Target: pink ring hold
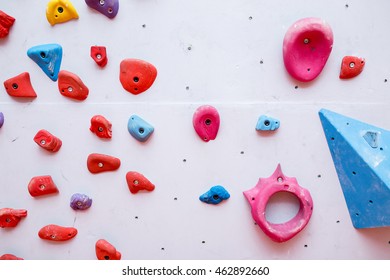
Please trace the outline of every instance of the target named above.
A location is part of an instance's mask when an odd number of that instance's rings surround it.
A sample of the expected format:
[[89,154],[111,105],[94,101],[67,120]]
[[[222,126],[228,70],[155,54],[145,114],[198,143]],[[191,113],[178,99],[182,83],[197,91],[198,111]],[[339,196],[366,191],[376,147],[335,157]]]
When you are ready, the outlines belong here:
[[203,105],[197,109],[193,116],[193,125],[195,130],[198,135],[203,141],[207,142],[211,140],[215,140],[217,136],[220,124],[220,117],[217,109],[211,106],[207,105]]

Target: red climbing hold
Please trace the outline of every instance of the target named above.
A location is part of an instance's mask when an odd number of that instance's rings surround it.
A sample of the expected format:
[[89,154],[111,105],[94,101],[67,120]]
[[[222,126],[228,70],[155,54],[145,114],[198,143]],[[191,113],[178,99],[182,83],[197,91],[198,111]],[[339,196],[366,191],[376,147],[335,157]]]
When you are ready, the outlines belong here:
[[96,115],[91,118],[91,123],[90,130],[94,133],[100,138],[109,138],[109,140],[112,136],[112,129],[111,131],[112,126],[111,122],[108,121],[104,116],[100,115]]
[[112,171],[117,170],[120,166],[121,163],[119,158],[107,155],[95,153],[88,155],[87,162],[87,166],[89,171],[94,174],[108,171]]
[[20,258],[12,254],[5,254],[1,256],[0,255],[0,260],[25,260],[22,258]]
[[28,72],[24,72],[22,73],[9,79],[4,82],[4,86],[6,90],[9,95],[15,97],[36,98],[37,96],[36,92],[35,91],[32,86],[29,73]]
[[88,87],[87,87],[77,75],[70,72],[69,71],[61,70],[58,75],[58,87],[61,94],[66,97],[73,99],[80,100],[80,101],[84,100],[88,97],[89,91]]
[[103,68],[104,67],[107,65],[108,59],[106,51],[106,47],[102,46],[91,46],[91,49],[90,54],[92,58],[96,63],[99,66]]
[[135,95],[139,94],[147,90],[151,87],[155,80],[157,76],[157,70],[151,63],[138,59],[124,59],[120,64],[120,81],[124,89]]
[[62,141],[57,137],[53,135],[47,131],[42,129],[35,135],[34,140],[39,146],[46,150],[50,152],[56,152],[60,149],[62,145]]
[[358,76],[363,70],[365,63],[365,59],[363,58],[352,56],[345,56],[342,61],[340,73],[339,78],[342,79],[349,79]]
[[0,10],[0,38],[4,38],[5,37],[9,34],[9,30],[14,23],[15,22],[15,18],[12,17]]
[[49,240],[54,241],[66,241],[73,238],[77,235],[77,229],[73,227],[64,227],[57,225],[52,224],[45,226],[39,230],[38,235],[41,239]]
[[16,227],[17,225],[20,221],[22,217],[26,217],[27,215],[27,210],[21,209],[4,208],[0,209],[0,227],[3,228]]
[[39,176],[33,177],[30,181],[28,185],[28,190],[31,196],[35,197],[58,193],[59,193],[59,191],[53,180],[51,176],[47,175],[45,176]]
[[121,258],[121,254],[119,251],[118,252],[114,246],[105,240],[103,239],[101,239],[96,242],[95,247],[96,255],[98,260],[120,260]]
[[155,189],[155,185],[150,182],[145,176],[139,173],[134,171],[131,171],[126,174],[126,179],[130,192],[134,194],[141,190],[152,191]]

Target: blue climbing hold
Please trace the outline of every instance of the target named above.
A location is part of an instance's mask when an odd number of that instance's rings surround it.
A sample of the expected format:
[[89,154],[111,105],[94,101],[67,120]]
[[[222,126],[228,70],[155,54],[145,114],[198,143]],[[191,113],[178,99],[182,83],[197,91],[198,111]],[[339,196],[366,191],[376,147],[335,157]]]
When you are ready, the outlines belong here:
[[144,120],[138,116],[137,115],[133,115],[129,118],[128,125],[128,130],[131,135],[136,139],[141,142],[143,142],[147,141],[154,131],[154,127]]
[[331,111],[322,109],[319,114],[327,141],[344,195],[352,222],[355,228],[370,228],[390,226],[390,178],[389,174],[390,166],[390,131],[385,130],[336,113]]
[[200,196],[199,199],[203,202],[210,204],[218,204],[224,200],[227,200],[230,196],[230,195],[225,188],[219,185],[215,186],[213,186],[210,190]]
[[47,44],[43,45],[39,45],[31,48],[27,51],[28,58],[29,56],[33,61],[37,63],[38,65],[51,80],[57,81],[62,59],[62,47],[57,44]]
[[258,121],[256,125],[256,130],[259,131],[273,131],[278,129],[280,125],[280,121],[274,118],[266,116],[267,115],[261,115],[258,120]]

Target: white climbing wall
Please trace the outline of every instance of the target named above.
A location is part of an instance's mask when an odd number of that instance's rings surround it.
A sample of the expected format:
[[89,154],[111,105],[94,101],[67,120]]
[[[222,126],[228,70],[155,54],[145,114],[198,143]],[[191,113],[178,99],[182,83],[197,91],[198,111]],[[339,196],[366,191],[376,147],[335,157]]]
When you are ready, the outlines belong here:
[[[0,229],[0,254],[11,253],[26,259],[95,259],[94,243],[101,238],[108,240],[122,253],[123,259],[390,259],[390,228],[355,230],[352,225],[318,116],[318,110],[325,108],[386,129],[390,129],[390,32],[389,1],[337,0],[306,1],[224,0],[121,0],[118,16],[111,20],[89,8],[82,0],[72,0],[81,18],[51,27],[45,18],[46,1],[1,1],[0,9],[17,19],[8,37],[0,41],[0,82],[25,71],[29,72],[38,97],[30,103],[9,97],[3,87],[0,91],[0,110],[5,116],[5,124],[0,130],[0,208],[10,207],[28,209],[28,215],[14,229]],[[310,191],[314,202],[314,211],[308,226],[292,240],[282,244],[271,241],[253,222],[249,205],[241,192],[253,187],[260,177],[270,177],[279,162],[286,176],[296,177],[299,183]],[[285,71],[282,58],[282,41],[287,28],[298,19],[312,16],[322,18],[330,24],[334,33],[333,51],[321,75],[313,82],[307,84],[295,82]],[[61,68],[79,75],[91,91],[84,102],[76,102],[59,95],[56,82],[52,82],[25,53],[29,47],[48,43],[62,44],[64,54]],[[126,58],[139,58],[151,62],[158,70],[157,80],[149,90],[137,96],[124,91],[119,81],[119,63]],[[192,126],[192,116],[197,107],[206,104],[216,106],[222,119],[217,140],[206,143],[199,139]],[[94,152],[112,155],[121,158],[121,168],[114,172],[94,175],[88,172],[86,165],[87,156]],[[40,228],[48,224],[77,227],[79,233],[73,240],[58,244],[42,240],[37,235]],[[61,194],[35,199],[28,194],[27,185],[31,177],[51,174]],[[138,114],[156,128],[148,143],[140,144],[127,132],[127,120],[133,114]],[[366,58],[366,65],[362,74],[353,80],[343,81],[338,78],[341,60],[347,54]],[[124,174],[131,170],[141,172],[157,186],[154,192],[132,195],[128,190]],[[269,220],[281,221],[293,215],[297,205],[289,196],[280,196],[268,209]],[[64,141],[58,154],[48,154],[35,144],[33,137],[39,129],[46,129]],[[102,114],[113,123],[113,138],[109,141],[102,141],[89,131],[90,119],[94,114]],[[229,200],[217,206],[200,203],[198,196],[219,183],[232,194]],[[255,132],[256,119],[262,114],[268,114],[279,119],[282,125],[277,132],[267,136]],[[69,207],[70,196],[76,192],[85,193],[93,199],[92,207],[84,212],[76,212]],[[91,45],[107,46],[109,63],[101,70],[90,57]]]

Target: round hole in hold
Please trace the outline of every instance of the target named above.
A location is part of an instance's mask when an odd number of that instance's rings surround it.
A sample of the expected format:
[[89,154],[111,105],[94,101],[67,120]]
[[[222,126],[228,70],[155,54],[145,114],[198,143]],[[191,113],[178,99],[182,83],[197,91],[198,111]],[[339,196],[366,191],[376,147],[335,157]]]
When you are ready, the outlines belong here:
[[265,126],[269,126],[270,125],[270,121],[269,120],[265,120],[264,123]]
[[96,58],[99,60],[103,59],[102,58],[102,55],[100,54],[96,54]]
[[267,221],[273,223],[277,224],[284,223],[290,220],[295,217],[298,213],[300,208],[300,201],[296,196],[291,193],[285,191],[281,191],[272,195],[269,200],[266,206],[265,215]]
[[138,180],[134,180],[133,183],[134,185],[138,185],[139,183],[139,181]]
[[10,223],[11,221],[11,219],[10,218],[6,218],[5,222],[6,220],[6,223]]
[[354,175],[358,174],[354,171],[352,171],[352,174]]
[[138,91],[138,88],[134,88],[135,91]]
[[206,125],[210,125],[211,124],[211,120],[210,119],[206,119],[205,122]]
[[282,177],[278,177],[277,180],[279,183],[283,182],[283,178]]
[[104,256],[105,261],[106,260],[109,260],[110,259],[109,256]]
[[333,141],[336,139],[333,137],[329,138]]
[[99,2],[102,7],[105,3],[105,0],[100,0]]
[[371,200],[369,200],[369,204],[372,205],[373,203],[373,201]]
[[63,7],[58,7],[57,11],[59,12],[57,13],[63,13],[64,11]]
[[303,44],[307,44],[311,41],[307,38],[305,38],[303,42],[305,43]]
[[311,69],[309,68],[307,68],[307,70],[309,73]]
[[133,76],[133,80],[135,83],[139,82],[139,77],[135,76],[134,78]]
[[12,88],[16,90],[17,88],[18,90],[18,84],[17,83],[13,83],[12,86]]
[[145,132],[144,128],[139,128],[139,133],[142,134]]
[[380,148],[381,152],[383,149],[381,146]]
[[213,194],[213,199],[215,200],[219,200],[220,196],[219,198],[219,195],[215,194],[214,196]]
[[44,186],[43,184],[39,186],[39,189],[44,190],[45,188],[45,184]]
[[349,66],[350,68],[354,68],[355,67],[355,63],[354,62],[350,62]]
[[112,7],[111,9],[110,7],[108,10],[108,14],[109,12],[111,14],[113,11]]

